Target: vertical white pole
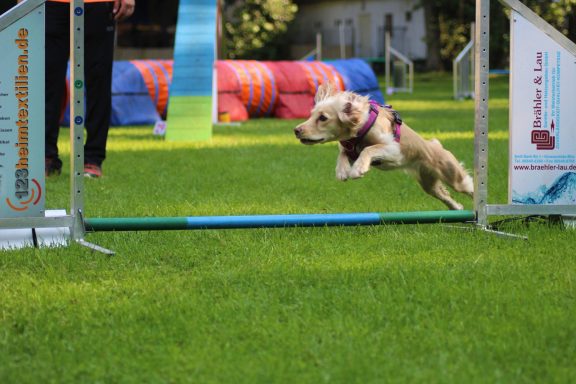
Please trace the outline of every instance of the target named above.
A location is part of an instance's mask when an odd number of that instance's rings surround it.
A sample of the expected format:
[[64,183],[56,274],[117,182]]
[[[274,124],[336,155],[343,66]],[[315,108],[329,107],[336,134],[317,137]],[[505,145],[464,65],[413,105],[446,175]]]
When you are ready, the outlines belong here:
[[474,44],[475,54],[475,135],[474,180],[474,204],[477,215],[477,221],[478,225],[485,227],[487,222],[488,172],[488,119],[489,81],[488,77],[489,71],[489,26],[490,0],[476,0],[476,22]]
[[454,99],[458,100],[459,99],[458,88],[458,63],[456,59],[454,59],[453,62],[453,89]]
[[390,32],[386,30],[385,35],[385,75],[386,93],[390,92],[392,88],[391,81],[390,76],[391,78],[391,66],[390,59],[391,61],[390,46],[391,41]]
[[316,52],[317,60],[320,61],[322,60],[322,35],[321,33],[317,33],[316,36]]
[[467,97],[474,97],[475,75],[475,71],[476,63],[474,55],[475,55],[475,22],[471,22],[470,38],[473,42],[472,50],[472,54],[468,54],[468,61],[470,65],[470,68],[468,72],[469,79],[467,79],[467,84],[468,90]]
[[85,232],[83,221],[84,195],[83,173],[84,159],[84,124],[85,120],[84,101],[85,92],[84,73],[84,19],[85,13],[84,0],[72,0],[70,4],[70,42],[71,46],[70,61],[70,82],[71,86],[70,115],[70,137],[71,149],[70,156],[71,214],[74,220],[71,229],[72,240],[83,240]]
[[341,59],[345,59],[346,57],[345,34],[345,30],[344,25],[342,22],[339,26],[339,31],[340,51],[340,57]]
[[413,93],[414,80],[414,66],[413,61],[410,61],[408,65],[409,67],[409,92],[412,93]]

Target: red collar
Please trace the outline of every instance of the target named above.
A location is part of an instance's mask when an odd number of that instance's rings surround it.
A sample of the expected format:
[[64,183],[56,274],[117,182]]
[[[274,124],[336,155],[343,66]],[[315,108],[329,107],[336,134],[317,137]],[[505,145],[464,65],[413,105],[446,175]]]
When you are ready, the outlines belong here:
[[[340,141],[341,144],[347,156],[351,161],[355,161],[359,157],[359,153],[356,149],[357,145],[369,131],[374,124],[378,116],[381,105],[371,99],[370,104],[370,110],[368,119],[361,129],[358,132],[356,137],[346,140]],[[402,121],[399,114],[394,110],[393,110],[391,105],[384,105],[383,107],[390,109],[394,117],[395,128],[393,133],[395,142],[400,142],[400,138]]]

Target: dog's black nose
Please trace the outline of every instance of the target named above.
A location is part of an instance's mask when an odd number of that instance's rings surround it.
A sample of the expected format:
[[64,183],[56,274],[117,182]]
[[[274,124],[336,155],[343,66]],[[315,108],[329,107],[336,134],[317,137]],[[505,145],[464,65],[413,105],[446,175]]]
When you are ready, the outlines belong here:
[[294,133],[297,138],[301,138],[300,137],[302,133],[302,129],[301,127],[297,127],[294,129]]

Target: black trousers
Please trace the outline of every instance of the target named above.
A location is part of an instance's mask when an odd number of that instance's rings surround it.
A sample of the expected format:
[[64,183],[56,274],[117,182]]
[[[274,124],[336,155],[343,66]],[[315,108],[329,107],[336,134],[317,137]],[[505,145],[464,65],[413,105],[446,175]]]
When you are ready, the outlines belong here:
[[[86,130],[86,140],[84,148],[85,162],[100,165],[106,157],[106,146],[111,113],[111,93],[112,71],[115,36],[115,23],[112,12],[113,2],[85,3],[85,51],[84,66],[85,70],[86,112],[85,124]],[[47,1],[46,6],[46,41],[45,92],[46,96],[45,139],[45,156],[52,158],[58,158],[58,151],[57,142],[59,133],[62,103],[66,93],[66,72],[70,51],[69,47],[70,43],[70,7],[68,3],[53,2]]]

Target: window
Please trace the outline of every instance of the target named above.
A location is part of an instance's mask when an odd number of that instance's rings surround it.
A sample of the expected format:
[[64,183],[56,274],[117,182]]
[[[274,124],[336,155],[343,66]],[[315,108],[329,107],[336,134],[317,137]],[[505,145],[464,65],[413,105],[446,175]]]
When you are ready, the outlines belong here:
[[393,14],[389,13],[388,13],[386,14],[385,15],[385,21],[384,25],[385,31],[390,32],[390,33],[392,37],[393,31]]
[[405,21],[408,23],[412,21],[412,12],[408,11],[405,14]]

